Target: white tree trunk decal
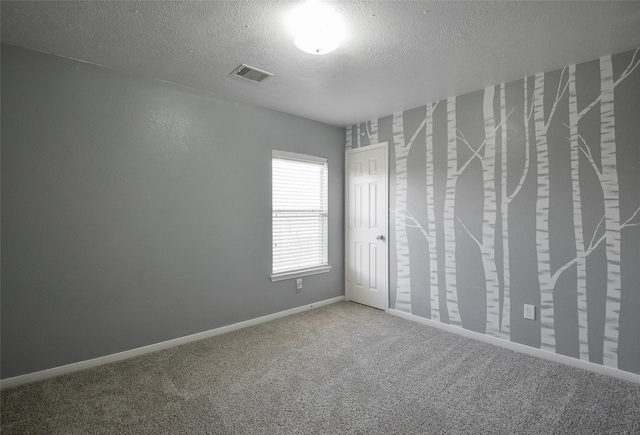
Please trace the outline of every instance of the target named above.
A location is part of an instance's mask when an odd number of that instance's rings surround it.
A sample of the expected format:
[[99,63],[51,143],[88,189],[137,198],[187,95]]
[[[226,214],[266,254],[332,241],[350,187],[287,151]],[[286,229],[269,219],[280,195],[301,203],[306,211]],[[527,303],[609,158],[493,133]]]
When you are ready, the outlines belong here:
[[396,248],[397,258],[397,281],[396,300],[395,309],[410,313],[411,309],[410,278],[410,262],[408,241],[406,229],[405,216],[407,205],[407,157],[410,149],[405,143],[404,137],[403,112],[393,114],[393,133],[395,152],[396,178],[395,229]]
[[419,229],[427,241],[429,248],[430,274],[430,292],[431,320],[441,321],[440,310],[439,283],[437,259],[437,245],[435,219],[434,172],[433,147],[433,113],[439,102],[427,104],[426,125],[426,197],[428,229],[425,229],[415,217],[407,210],[406,217],[412,222],[406,226]]
[[[500,157],[501,165],[501,210],[503,261],[503,302],[499,328],[507,340],[510,336],[510,277],[509,254],[509,239],[508,216],[509,199],[507,189],[507,176],[508,172],[507,161],[507,126],[505,121],[506,117],[506,102],[505,85],[503,82],[500,86],[501,130],[501,153]],[[524,108],[525,115],[527,106],[525,98]],[[526,171],[528,167],[528,155],[525,170]],[[526,151],[528,154],[528,146],[526,146]]]
[[369,143],[372,144],[377,144],[379,140],[378,137],[378,120],[376,119],[372,119],[367,125],[367,134],[369,139]]
[[579,345],[580,359],[589,361],[587,296],[586,289],[586,263],[582,209],[581,191],[579,179],[579,159],[578,120],[575,65],[570,65],[569,70],[569,116],[571,167],[574,231],[576,250],[576,264],[578,323],[579,333]]
[[454,220],[455,216],[455,192],[458,172],[457,163],[456,103],[456,98],[452,97],[447,100],[447,128],[448,132],[447,173],[445,194],[444,215],[443,223],[444,229],[445,251],[445,275],[447,302],[447,307],[449,319],[449,323],[457,326],[461,326],[461,322],[458,308],[456,278],[456,247],[455,224]]
[[407,204],[408,182],[407,160],[409,152],[419,133],[426,125],[426,118],[417,129],[409,141],[405,143],[403,111],[393,114],[392,130],[395,150],[396,170],[396,201],[394,213],[395,219],[397,267],[396,309],[404,312],[411,313],[410,265],[410,260],[406,220],[408,216]]
[[607,291],[603,361],[606,366],[617,368],[618,322],[619,318],[621,289],[620,270],[620,226],[619,203],[619,188],[616,161],[615,125],[614,108],[614,87],[612,63],[610,55],[600,59],[601,87],[600,101],[601,123],[601,152],[602,174],[605,212],[607,270]]
[[500,337],[500,305],[499,284],[495,260],[495,226],[497,209],[495,183],[495,162],[496,158],[494,105],[495,87],[485,87],[483,110],[484,114],[485,148],[484,158],[482,158],[484,195],[484,204],[483,229],[481,253],[485,273],[486,289],[487,296],[486,333],[493,336]]
[[351,149],[352,147],[352,127],[350,126],[346,128],[346,147],[347,149]]
[[428,223],[428,238],[430,265],[430,292],[431,320],[440,321],[439,292],[437,257],[437,252],[435,218],[434,179],[433,138],[433,113],[438,103],[427,105],[426,142],[426,192]]
[[549,241],[549,200],[550,196],[549,165],[547,135],[548,130],[557,108],[558,104],[568,88],[568,81],[563,79],[568,68],[564,68],[561,73],[555,99],[548,116],[545,121],[544,108],[544,73],[536,74],[535,79],[533,112],[536,137],[536,145],[538,180],[536,207],[536,235],[538,275],[539,279],[541,296],[540,316],[541,330],[541,348],[555,353],[555,333],[553,295],[555,284],[559,276],[558,272],[552,276],[551,271]]
[[551,273],[550,266],[549,233],[549,165],[543,102],[544,92],[544,73],[540,73],[535,76],[534,95],[534,116],[536,140],[538,183],[536,206],[536,240],[538,261],[537,261],[541,295],[540,319],[542,332],[541,339],[541,348],[555,353],[555,343],[553,301],[553,288],[550,284]]
[[504,288],[501,331],[506,338],[510,337],[510,288],[509,235],[509,206],[511,202],[518,194],[521,190],[527,178],[530,167],[530,149],[529,126],[533,112],[534,103],[528,104],[528,79],[524,78],[524,108],[523,112],[524,120],[524,167],[520,178],[514,190],[510,195],[508,194],[507,183],[508,168],[507,161],[507,136],[506,119],[510,116],[506,114],[506,97],[504,84],[501,85],[501,111],[502,143],[501,157],[502,171],[502,180],[501,184],[502,192],[501,212],[502,216],[503,250]]

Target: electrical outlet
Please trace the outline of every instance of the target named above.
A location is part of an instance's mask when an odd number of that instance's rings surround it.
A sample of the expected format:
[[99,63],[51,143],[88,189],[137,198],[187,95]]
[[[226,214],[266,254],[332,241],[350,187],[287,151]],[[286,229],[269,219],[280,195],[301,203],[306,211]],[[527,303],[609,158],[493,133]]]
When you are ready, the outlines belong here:
[[297,278],[296,281],[296,285],[297,293],[298,291],[299,293],[302,288],[302,282],[303,284],[302,278]]
[[535,320],[535,315],[536,309],[535,305],[525,304],[524,305],[524,318],[526,319]]

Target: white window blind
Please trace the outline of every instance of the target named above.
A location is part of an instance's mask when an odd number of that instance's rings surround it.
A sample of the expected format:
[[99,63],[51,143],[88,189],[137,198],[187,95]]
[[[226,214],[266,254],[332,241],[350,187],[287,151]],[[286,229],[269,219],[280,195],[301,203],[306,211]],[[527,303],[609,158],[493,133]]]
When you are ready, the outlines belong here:
[[328,174],[327,159],[278,151],[273,151],[272,166],[272,254],[273,258],[272,277],[306,271],[312,271],[328,267],[327,249],[328,239]]

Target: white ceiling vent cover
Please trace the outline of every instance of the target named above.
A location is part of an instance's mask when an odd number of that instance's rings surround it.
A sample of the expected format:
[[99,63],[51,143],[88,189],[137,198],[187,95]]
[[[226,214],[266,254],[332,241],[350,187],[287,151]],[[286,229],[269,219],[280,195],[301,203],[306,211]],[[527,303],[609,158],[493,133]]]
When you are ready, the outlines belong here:
[[273,75],[274,74],[243,64],[242,64],[231,73],[231,75],[237,77],[245,79],[256,83],[260,83]]

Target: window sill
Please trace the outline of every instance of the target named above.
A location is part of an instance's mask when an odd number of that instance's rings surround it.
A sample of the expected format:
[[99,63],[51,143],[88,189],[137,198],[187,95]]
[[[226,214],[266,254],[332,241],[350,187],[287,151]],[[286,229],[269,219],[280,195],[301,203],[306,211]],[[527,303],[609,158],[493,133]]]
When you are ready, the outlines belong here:
[[280,273],[271,275],[270,278],[272,282],[282,281],[282,280],[298,278],[300,277],[317,274],[329,272],[332,268],[329,266],[323,266],[321,267],[313,268]]

